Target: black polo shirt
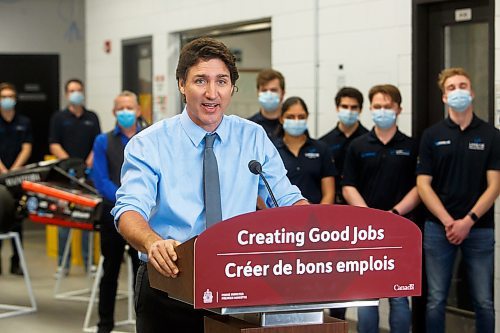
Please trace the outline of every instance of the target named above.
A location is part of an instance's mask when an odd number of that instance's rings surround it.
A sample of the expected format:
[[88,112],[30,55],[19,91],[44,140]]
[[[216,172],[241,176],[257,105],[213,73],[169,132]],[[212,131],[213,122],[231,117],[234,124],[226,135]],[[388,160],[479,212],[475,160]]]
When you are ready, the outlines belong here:
[[56,143],[60,144],[70,157],[77,157],[82,159],[86,159],[92,149],[95,137],[101,132],[98,117],[94,112],[84,109],[83,114],[79,117],[76,116],[66,108],[60,112],[54,113],[51,120],[49,139],[49,144]]
[[9,169],[15,161],[21,151],[23,143],[32,143],[33,139],[32,136],[31,121],[26,117],[16,113],[11,122],[7,122],[4,118],[0,116],[0,159],[5,166],[5,167]]
[[297,157],[291,152],[281,138],[275,140],[276,147],[282,159],[287,170],[287,176],[292,184],[297,186],[301,191],[303,196],[312,203],[316,204],[320,203],[322,197],[321,184],[322,178],[336,176],[337,172],[330,153],[327,146],[323,142],[309,138],[301,148]]
[[357,129],[348,137],[341,131],[338,124],[334,129],[319,139],[327,144],[330,150],[333,157],[335,166],[338,172],[338,174],[335,179],[336,183],[336,203],[345,203],[342,196],[341,179],[343,172],[344,163],[347,149],[351,142],[356,138],[368,132],[368,130],[359,123]]
[[280,124],[279,119],[268,119],[262,116],[263,115],[259,112],[247,119],[258,124],[262,126],[265,130],[267,134],[270,139],[276,139],[279,135],[279,130]]
[[417,160],[417,145],[415,141],[398,130],[390,141],[385,145],[380,141],[372,128],[370,132],[353,140],[348,149],[344,166],[344,174],[341,186],[355,186],[369,207],[385,210],[391,209],[415,186],[416,180],[415,172]]
[[[417,169],[417,174],[432,176],[431,186],[438,196],[449,214],[455,219],[461,219],[469,212],[486,189],[487,185],[486,171],[491,170],[500,170],[500,132],[495,128],[474,115],[470,125],[462,131],[451,119],[447,118],[424,131],[421,143],[419,161]],[[494,227],[494,207],[492,207],[475,223],[474,227]],[[427,218],[436,223],[440,223],[438,219],[427,211]]]

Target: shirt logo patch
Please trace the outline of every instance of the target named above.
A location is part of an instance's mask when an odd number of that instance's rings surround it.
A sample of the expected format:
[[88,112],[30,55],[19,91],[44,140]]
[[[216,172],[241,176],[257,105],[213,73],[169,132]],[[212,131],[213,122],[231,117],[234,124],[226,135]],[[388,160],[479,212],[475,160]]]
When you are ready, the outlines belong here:
[[304,156],[310,159],[320,158],[318,157],[320,157],[320,153],[314,152],[308,152],[304,154]]
[[411,153],[410,150],[406,149],[395,149],[390,151],[391,155],[402,156],[410,156]]
[[374,157],[378,154],[375,152],[362,152],[360,156],[361,158],[365,158]]
[[331,147],[330,147],[332,151],[334,151],[339,150],[342,146],[343,145],[339,143],[337,144],[331,145]]
[[18,125],[16,128],[17,131],[24,131],[26,129],[25,126],[21,125]]
[[93,122],[89,120],[85,120],[87,121],[84,121],[84,124],[88,126],[92,126],[93,124]]
[[[484,151],[485,149],[485,143],[481,142],[469,142],[469,150],[473,150]],[[475,139],[474,141],[476,141]]]
[[442,141],[437,141],[433,144],[436,146],[450,145],[451,144],[451,140],[440,140]]

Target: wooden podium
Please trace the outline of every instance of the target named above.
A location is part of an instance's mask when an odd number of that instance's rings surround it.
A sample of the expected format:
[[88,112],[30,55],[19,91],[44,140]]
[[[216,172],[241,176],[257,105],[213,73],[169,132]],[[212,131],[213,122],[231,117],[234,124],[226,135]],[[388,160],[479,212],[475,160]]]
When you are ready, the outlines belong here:
[[177,247],[179,274],[176,279],[166,278],[156,271],[152,265],[148,264],[149,279],[151,287],[167,292],[171,297],[192,305],[196,308],[203,308],[214,312],[214,316],[205,318],[205,332],[292,333],[344,333],[348,332],[347,322],[323,315],[323,309],[328,308],[378,305],[378,298],[414,296],[421,294],[421,233],[417,226],[410,221],[388,212],[372,209],[347,206],[320,205],[277,208],[241,215],[216,224],[198,236],[185,242]]

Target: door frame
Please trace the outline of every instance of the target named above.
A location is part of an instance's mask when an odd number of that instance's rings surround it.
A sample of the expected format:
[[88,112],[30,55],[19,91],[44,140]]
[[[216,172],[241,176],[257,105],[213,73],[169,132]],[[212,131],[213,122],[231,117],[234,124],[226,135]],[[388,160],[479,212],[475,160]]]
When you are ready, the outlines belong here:
[[[412,135],[416,138],[421,138],[422,132],[434,122],[429,115],[429,110],[436,106],[436,93],[430,94],[429,90],[434,89],[438,92],[438,88],[436,83],[437,77],[429,77],[430,70],[428,61],[430,32],[428,28],[430,8],[440,4],[445,5],[458,5],[458,8],[474,7],[478,7],[477,0],[412,0],[412,96]],[[495,0],[484,0],[482,4],[486,4],[490,8],[487,19],[489,35],[488,48],[489,67],[488,71],[491,73],[488,84],[489,88],[488,98],[489,100],[488,121],[493,124],[494,122],[494,90],[495,85],[494,68],[495,36],[494,38],[495,26]]]

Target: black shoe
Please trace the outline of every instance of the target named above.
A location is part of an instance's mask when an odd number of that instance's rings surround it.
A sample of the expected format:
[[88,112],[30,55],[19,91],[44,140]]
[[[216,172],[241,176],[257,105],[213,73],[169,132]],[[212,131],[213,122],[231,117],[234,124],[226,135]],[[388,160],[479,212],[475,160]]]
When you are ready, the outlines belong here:
[[19,262],[17,261],[11,260],[11,262],[10,273],[14,275],[23,276],[23,271],[19,265]]
[[108,333],[112,332],[112,328],[110,328],[98,327],[97,333]]

